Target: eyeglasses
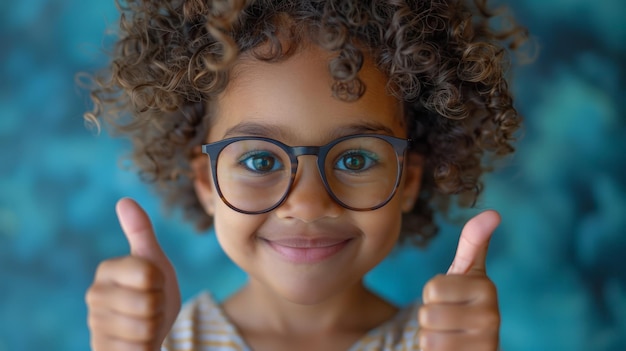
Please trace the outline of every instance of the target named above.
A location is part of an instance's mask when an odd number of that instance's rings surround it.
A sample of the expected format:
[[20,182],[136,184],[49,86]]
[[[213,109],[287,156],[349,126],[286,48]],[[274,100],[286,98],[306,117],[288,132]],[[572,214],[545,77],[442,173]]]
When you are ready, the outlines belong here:
[[259,214],[268,212],[280,206],[288,196],[295,180],[298,166],[298,157],[304,155],[315,155],[320,176],[327,191],[331,198],[346,209],[358,211],[365,211],[378,209],[389,202],[395,193],[401,178],[404,156],[409,140],[386,135],[370,134],[361,134],[342,137],[322,146],[290,146],[273,139],[261,137],[235,137],[208,144],[202,145],[202,152],[209,155],[212,173],[217,193],[225,204],[235,211],[247,214]]

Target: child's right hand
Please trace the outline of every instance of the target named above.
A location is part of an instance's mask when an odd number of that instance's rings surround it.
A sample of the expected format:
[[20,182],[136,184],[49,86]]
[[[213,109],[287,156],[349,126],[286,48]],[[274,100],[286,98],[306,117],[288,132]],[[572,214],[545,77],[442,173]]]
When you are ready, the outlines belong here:
[[124,351],[128,350],[139,351],[151,351],[160,350],[161,344],[173,324],[180,309],[181,303],[180,293],[174,269],[158,243],[148,216],[138,204],[130,199],[122,199],[117,203],[116,210],[123,231],[130,245],[130,255],[105,261],[100,264],[96,272],[94,281],[86,293],[86,300],[88,308],[88,324],[91,334],[91,346],[93,351]]

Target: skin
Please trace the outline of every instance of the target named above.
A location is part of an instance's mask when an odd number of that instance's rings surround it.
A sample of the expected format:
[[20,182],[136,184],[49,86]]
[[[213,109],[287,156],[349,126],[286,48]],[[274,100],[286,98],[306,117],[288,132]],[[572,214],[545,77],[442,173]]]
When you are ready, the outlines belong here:
[[[421,157],[409,154],[400,188],[390,202],[379,210],[362,212],[347,210],[335,203],[326,193],[312,156],[302,156],[294,186],[285,203],[267,214],[245,215],[232,210],[217,196],[205,156],[193,160],[196,191],[207,212],[214,217],[216,234],[221,246],[231,259],[249,274],[248,284],[222,304],[225,312],[254,350],[346,350],[368,331],[392,317],[396,312],[396,308],[367,290],[362,283],[363,276],[383,259],[395,245],[399,236],[402,212],[410,210],[418,194],[421,175]],[[219,99],[215,119],[206,141],[211,142],[232,136],[247,135],[253,130],[291,145],[322,145],[340,135],[354,133],[354,126],[379,126],[379,132],[406,138],[400,103],[384,91],[386,77],[367,59],[359,76],[368,87],[365,96],[355,102],[347,103],[333,98],[330,93],[331,78],[327,70],[329,54],[313,46],[306,46],[300,53],[281,63],[264,63],[245,58],[237,67],[238,73]],[[86,295],[92,350],[156,350],[171,327],[180,307],[180,295],[173,268],[157,242],[147,215],[133,200],[123,198],[117,205],[118,217],[131,249],[129,256],[106,261],[99,266],[93,283]],[[485,273],[485,261],[489,239],[501,219],[495,211],[486,211],[469,221],[462,232],[454,261],[448,273],[434,277],[424,286],[423,304],[419,312],[420,332],[418,336],[422,350],[496,350],[498,342],[499,317],[496,289]],[[325,260],[313,264],[288,262],[267,243],[291,236],[314,238],[322,235],[344,237],[349,241],[340,252]]]

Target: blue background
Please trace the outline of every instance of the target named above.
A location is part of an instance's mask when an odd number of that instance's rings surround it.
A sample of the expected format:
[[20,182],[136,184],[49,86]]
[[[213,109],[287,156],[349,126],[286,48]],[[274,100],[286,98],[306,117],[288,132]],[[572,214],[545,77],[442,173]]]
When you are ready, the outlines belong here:
[[[503,350],[626,350],[626,132],[626,3],[622,0],[527,0],[510,3],[519,21],[529,27],[541,49],[535,63],[515,69],[513,85],[520,111],[526,116],[525,131],[517,152],[502,170],[487,179],[487,190],[477,207],[500,209],[504,221],[493,239],[488,262],[491,275],[499,288],[503,320],[502,341]],[[199,236],[176,215],[164,216],[159,201],[135,175],[119,168],[119,158],[129,145],[106,135],[97,136],[83,127],[82,113],[89,105],[87,95],[75,86],[74,75],[80,71],[92,72],[106,63],[102,50],[112,39],[104,35],[106,27],[113,28],[117,17],[113,1],[43,0],[1,1],[0,7],[0,350],[88,350],[84,294],[99,260],[125,254],[128,249],[114,215],[114,203],[122,195],[137,198],[151,214],[162,243],[178,269],[185,299],[206,288],[222,298],[238,286],[244,277],[221,253],[212,235]],[[367,277],[370,285],[401,305],[419,297],[423,283],[435,274],[446,270],[453,255],[460,227],[449,225],[427,250],[407,249],[396,252]]]

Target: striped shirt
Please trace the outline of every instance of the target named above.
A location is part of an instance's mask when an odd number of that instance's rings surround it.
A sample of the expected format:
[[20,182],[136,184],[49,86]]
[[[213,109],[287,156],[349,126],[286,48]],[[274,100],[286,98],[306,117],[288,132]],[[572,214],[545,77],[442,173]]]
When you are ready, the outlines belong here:
[[[170,333],[164,342],[161,351],[252,351],[238,332],[236,328],[228,319],[219,305],[215,303],[208,293],[202,293],[186,304],[181,311]],[[354,344],[348,351],[418,351],[417,334],[418,329],[417,314],[418,305],[414,304],[399,311],[393,318],[372,330]]]

